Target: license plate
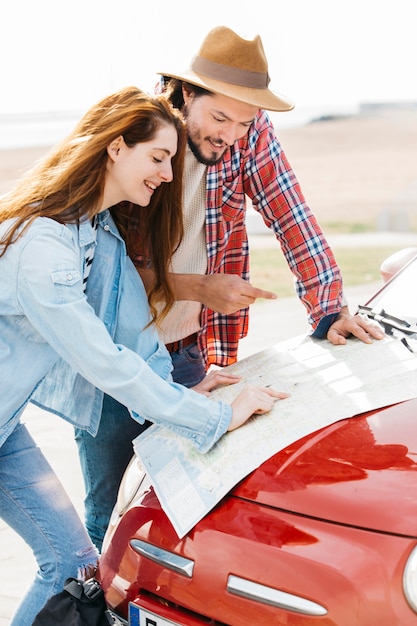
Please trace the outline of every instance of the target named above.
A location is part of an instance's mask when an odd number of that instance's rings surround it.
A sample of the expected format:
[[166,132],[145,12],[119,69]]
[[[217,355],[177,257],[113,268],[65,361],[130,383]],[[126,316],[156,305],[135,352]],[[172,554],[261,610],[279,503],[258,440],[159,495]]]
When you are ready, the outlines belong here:
[[178,622],[174,622],[165,618],[160,617],[154,613],[140,607],[135,604],[129,603],[129,620],[128,622],[129,626],[181,626]]

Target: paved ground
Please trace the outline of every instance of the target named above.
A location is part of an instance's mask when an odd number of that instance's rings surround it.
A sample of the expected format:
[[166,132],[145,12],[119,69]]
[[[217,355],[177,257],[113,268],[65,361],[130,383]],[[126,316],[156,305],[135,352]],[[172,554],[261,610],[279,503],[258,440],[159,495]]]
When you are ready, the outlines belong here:
[[[32,433],[59,476],[82,516],[83,487],[71,427],[62,420],[35,407],[29,406],[25,413],[25,420]],[[295,297],[273,301],[261,301],[252,306],[249,336],[241,342],[240,358],[269,347],[275,343],[308,331],[304,309]],[[19,537],[0,520],[0,626],[7,626],[15,606],[33,577],[35,570],[35,562],[29,550]],[[390,233],[377,235],[366,239],[368,245],[383,245],[397,243],[399,248],[417,245],[417,235],[397,235]],[[378,283],[361,287],[347,289],[347,296],[352,312],[357,304],[366,302],[379,285]],[[273,239],[266,234],[253,236],[252,246],[276,245]],[[349,235],[344,242],[329,239],[332,246],[338,243],[355,246],[364,244],[365,237],[360,234],[359,239]]]

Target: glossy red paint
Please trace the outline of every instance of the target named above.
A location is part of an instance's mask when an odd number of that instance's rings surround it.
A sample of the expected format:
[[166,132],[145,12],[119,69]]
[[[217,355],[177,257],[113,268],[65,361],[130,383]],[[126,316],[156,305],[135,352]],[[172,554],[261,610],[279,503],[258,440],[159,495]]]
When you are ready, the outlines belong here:
[[[128,601],[135,601],[181,624],[193,624],[185,610],[192,611],[199,625],[209,618],[220,624],[239,626],[250,624],[280,624],[299,626],[318,624],[328,626],[415,624],[417,618],[405,602],[401,581],[405,561],[417,541],[417,501],[405,493],[416,493],[417,475],[414,460],[417,438],[413,425],[417,416],[417,399],[373,414],[339,422],[303,439],[271,458],[243,481],[183,540],[179,540],[151,487],[119,521],[101,559],[99,573],[109,604],[126,618]],[[226,588],[229,573],[317,602],[328,610],[324,617],[309,617],[232,595]],[[133,538],[138,538],[193,560],[196,564],[192,580],[169,570],[137,554],[128,543]],[[379,479],[382,470],[390,472],[389,489],[384,491]],[[161,601],[167,601],[164,610],[159,606]],[[393,440],[392,431],[400,433]]]
[[371,414],[342,421],[298,441],[270,459],[234,489],[233,494],[246,499],[254,499],[258,502],[273,507],[338,523],[384,532],[414,536],[417,530],[417,498],[409,496],[416,493],[417,479],[417,398]]

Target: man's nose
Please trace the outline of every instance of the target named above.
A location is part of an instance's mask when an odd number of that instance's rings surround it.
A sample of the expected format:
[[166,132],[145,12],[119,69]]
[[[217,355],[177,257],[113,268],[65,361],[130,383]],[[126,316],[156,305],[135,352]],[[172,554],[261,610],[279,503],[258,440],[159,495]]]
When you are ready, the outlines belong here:
[[222,128],[220,136],[222,140],[229,146],[233,145],[236,140],[240,138],[237,125],[231,124],[226,127]]

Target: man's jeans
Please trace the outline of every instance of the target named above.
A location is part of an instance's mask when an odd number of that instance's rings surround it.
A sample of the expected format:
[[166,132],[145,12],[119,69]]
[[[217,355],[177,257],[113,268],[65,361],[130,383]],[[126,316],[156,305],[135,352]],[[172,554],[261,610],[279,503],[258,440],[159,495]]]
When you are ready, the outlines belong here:
[[[100,551],[113,508],[116,502],[118,490],[124,472],[133,454],[132,441],[149,426],[150,422],[141,425],[133,419],[125,407],[109,396],[104,395],[100,426],[96,437],[92,437],[86,430],[75,429],[75,437],[78,447],[86,493],[85,504],[86,527],[94,544]],[[205,377],[206,371],[196,343],[171,354],[174,367],[173,380],[189,387],[195,386]]]
[[94,438],[84,429],[75,429],[75,438],[78,448],[86,495],[85,500],[85,523],[92,542],[101,550],[103,540],[117,496],[118,489],[124,472],[133,454],[132,441],[149,426],[149,422],[140,424],[134,420],[126,408],[108,395],[104,395],[100,426],[97,434]]
[[91,543],[82,523],[66,492],[41,451],[23,424],[19,423],[0,449],[0,516],[31,548],[37,561],[38,570],[31,586],[20,603],[9,626],[31,626],[37,614],[43,607],[51,596],[61,591],[67,577],[76,577],[88,566],[95,566],[98,555]]
[[206,373],[205,366],[196,342],[184,348],[179,348],[179,350],[171,354],[174,369],[172,373],[173,380],[189,388],[195,386],[205,378]]

